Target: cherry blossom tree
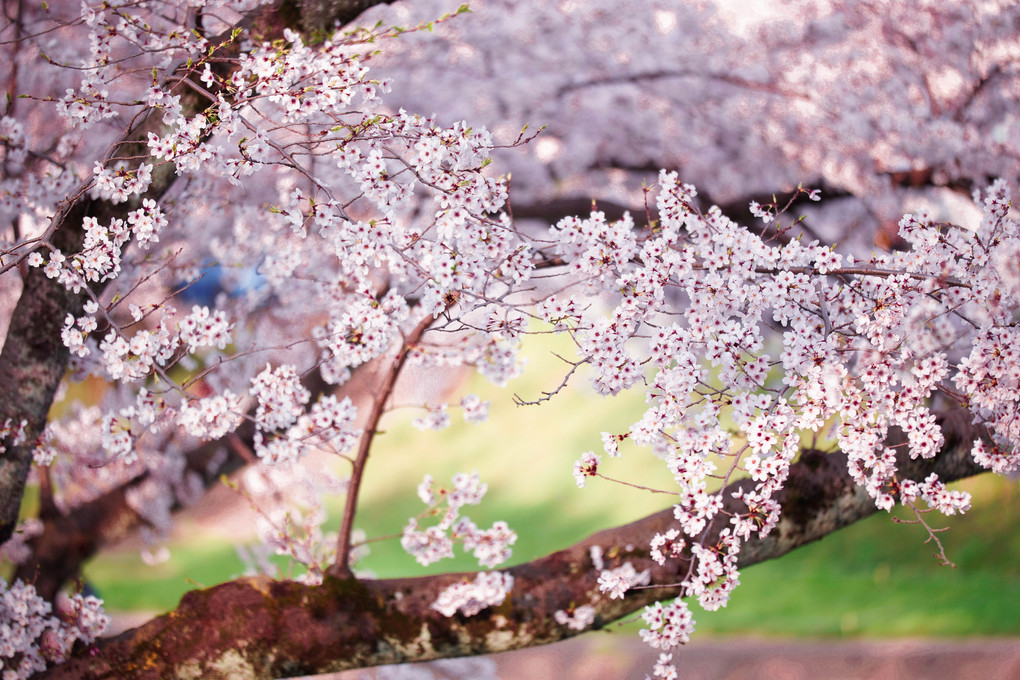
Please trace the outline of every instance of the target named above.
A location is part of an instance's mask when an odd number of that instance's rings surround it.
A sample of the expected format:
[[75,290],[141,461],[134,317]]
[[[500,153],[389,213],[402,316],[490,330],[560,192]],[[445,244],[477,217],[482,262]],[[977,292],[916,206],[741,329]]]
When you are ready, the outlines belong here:
[[[1020,14],[1013,3],[793,2],[750,15],[727,4],[652,2],[627,13],[608,3],[479,2],[471,9],[440,1],[246,0],[27,2],[4,2],[0,277],[5,337],[0,363],[0,543],[17,570],[0,592],[0,652],[6,678],[279,677],[501,651],[562,640],[640,610],[643,640],[661,653],[654,676],[676,678],[677,649],[694,633],[693,601],[709,616],[736,594],[741,571],[880,511],[904,505],[938,546],[928,513],[965,513],[971,498],[946,484],[981,472],[1009,473],[1020,463],[1020,235],[1009,193],[1017,178]],[[480,528],[466,514],[486,493],[487,481],[466,471],[447,483],[426,475],[418,489],[424,512],[408,520],[399,543],[420,564],[439,562],[461,548],[478,559],[478,572],[378,581],[358,573],[355,521],[366,464],[401,377],[414,368],[470,367],[498,386],[519,374],[522,337],[558,333],[574,345],[557,390],[519,398],[520,408],[554,409],[565,385],[583,383],[603,396],[634,390],[646,403],[644,414],[625,431],[593,432],[593,450],[577,452],[573,476],[581,488],[613,458],[658,455],[670,508],[536,560],[507,567],[517,535],[504,521]],[[266,572],[188,594],[174,611],[110,639],[100,599],[77,592],[60,595],[93,554],[131,532],[158,547],[175,516],[228,474],[260,510],[264,547],[304,567],[295,581]],[[458,395],[455,404],[420,402],[419,428],[444,429],[455,414],[481,424],[489,408],[477,395]],[[27,484],[38,488],[38,513],[19,516]],[[323,506],[342,496],[343,518],[331,527]],[[366,397],[348,388],[357,380],[372,387]]]

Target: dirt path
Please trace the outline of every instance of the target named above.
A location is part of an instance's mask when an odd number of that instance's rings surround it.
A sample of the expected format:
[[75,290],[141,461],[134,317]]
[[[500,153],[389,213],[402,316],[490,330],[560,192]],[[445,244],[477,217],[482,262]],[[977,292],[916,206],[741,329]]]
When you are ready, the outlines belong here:
[[[1020,639],[962,639],[815,641],[748,638],[714,638],[692,642],[674,655],[682,680],[1020,680]],[[540,648],[494,655],[484,660],[463,660],[434,667],[427,671],[422,666],[382,671],[354,671],[337,675],[337,680],[586,680],[644,680],[650,673],[658,654],[636,639],[596,634],[581,639]]]
[[[1020,680],[1020,639],[990,639],[814,641],[743,638],[719,638],[694,641],[674,655],[682,680]],[[598,640],[558,651],[528,650],[496,657],[500,680],[643,680],[658,655],[635,640],[614,643],[610,649],[601,649]]]

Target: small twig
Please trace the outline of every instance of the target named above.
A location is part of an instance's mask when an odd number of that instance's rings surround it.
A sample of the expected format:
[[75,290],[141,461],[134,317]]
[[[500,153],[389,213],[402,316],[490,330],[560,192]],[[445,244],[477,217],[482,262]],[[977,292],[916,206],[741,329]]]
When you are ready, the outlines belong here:
[[927,530],[929,534],[928,538],[923,542],[926,544],[933,542],[938,548],[938,552],[932,554],[941,565],[950,567],[956,570],[956,564],[948,559],[944,546],[936,534],[948,530],[948,526],[936,529],[931,527],[922,516],[924,512],[930,512],[931,508],[924,510],[918,509],[912,501],[905,504],[912,509],[915,515],[916,519],[912,520],[908,520],[896,517],[891,518],[895,523],[904,524],[919,524]]
[[661,490],[625,481],[610,477],[601,473],[595,473],[595,477],[600,478],[615,483],[653,493],[678,496],[682,494],[680,492]]
[[[971,288],[971,286],[954,278],[928,274],[912,273],[899,270],[893,270],[876,267],[843,267],[828,270],[824,275],[833,276],[868,276],[883,277],[906,276],[913,279],[925,281],[933,280],[949,286]],[[775,268],[767,267],[756,267],[754,271],[759,274],[778,274],[784,271],[809,275],[823,275],[816,268],[812,267],[798,266],[794,267]]]
[[560,359],[566,363],[571,364],[571,368],[557,387],[551,391],[542,391],[542,397],[535,400],[529,401],[525,400],[517,394],[514,394],[513,399],[514,403],[519,406],[526,406],[537,405],[549,400],[565,388],[570,378],[578,367],[587,362],[583,360],[575,362],[566,359],[553,351],[553,355]]

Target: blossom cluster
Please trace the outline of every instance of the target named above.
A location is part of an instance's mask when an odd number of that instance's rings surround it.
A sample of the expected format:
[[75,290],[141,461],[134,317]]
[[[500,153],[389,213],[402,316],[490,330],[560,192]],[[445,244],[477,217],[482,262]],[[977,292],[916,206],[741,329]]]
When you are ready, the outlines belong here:
[[232,431],[237,425],[240,419],[238,415],[241,409],[239,397],[229,390],[225,390],[222,394],[218,394],[208,397],[186,402],[178,409],[177,421],[180,426],[191,435],[205,439],[217,439]]
[[78,90],[66,89],[64,97],[57,103],[57,112],[69,121],[72,126],[83,129],[87,129],[100,121],[117,115],[110,104],[109,99],[109,91],[101,86],[95,79],[90,77],[82,80]]
[[[267,378],[252,386],[252,394],[257,397],[259,406],[256,412],[256,422],[260,429],[255,432],[255,453],[268,465],[296,463],[307,451],[315,449],[339,455],[345,454],[357,446],[362,431],[354,426],[358,410],[349,397],[337,399],[335,395],[324,395],[306,411],[304,405],[311,395],[292,372],[292,367],[282,366],[272,373],[268,369],[256,377]],[[283,381],[282,391],[278,393],[265,390],[276,381]],[[263,409],[264,418],[259,420],[259,409]]]
[[[129,169],[126,163],[122,161],[117,163],[113,168],[109,168],[97,161],[94,168],[95,181],[90,191],[92,197],[109,200],[113,204],[123,203],[133,196],[143,194],[148,188],[152,179],[152,164],[141,163],[137,168]],[[148,204],[147,209],[156,210],[155,202],[147,198]]]
[[923,499],[928,506],[938,510],[946,515],[962,514],[970,509],[971,501],[970,494],[962,491],[948,489],[945,484],[938,479],[937,475],[931,474],[921,484],[911,480],[904,480],[900,487],[900,501],[905,504],[913,502],[919,498]]
[[[368,63],[381,40],[404,29],[357,29],[310,41],[290,29],[274,42],[239,31],[242,56],[232,62],[188,24],[201,1],[151,12],[146,3],[81,3],[81,22],[91,35],[76,87],[50,98],[77,136],[53,140],[54,154],[15,188],[5,182],[2,209],[33,227],[57,211],[48,194],[67,195],[73,172],[56,171],[87,129],[122,112],[148,116],[147,159],[111,155],[91,164],[83,196],[123,209],[106,224],[87,216],[80,252],[62,252],[43,237],[21,241],[12,252],[88,301],[64,318],[61,339],[75,358],[74,374],[99,374],[118,385],[86,419],[89,447],[98,439],[110,474],[142,464],[166,478],[133,492],[132,502],[162,526],[168,521],[171,489],[195,489],[180,460],[194,441],[223,438],[247,418],[256,426],[251,442],[266,489],[308,470],[294,464],[313,448],[345,456],[361,438],[352,399],[310,389],[316,376],[337,387],[368,363],[404,359],[430,366],[470,365],[499,386],[519,373],[521,339],[536,324],[570,338],[592,387],[600,395],[642,391],[646,410],[625,432],[602,433],[603,451],[613,459],[630,445],[653,449],[676,491],[675,525],[652,538],[649,556],[659,565],[691,558],[681,588],[708,610],[723,606],[740,579],[736,564],[743,542],[768,535],[781,519],[777,499],[806,432],[847,454],[849,472],[881,509],[920,501],[947,514],[967,511],[971,500],[934,476],[912,481],[901,472],[904,457],[931,459],[945,446],[937,413],[947,401],[969,408],[991,436],[972,445],[974,461],[1001,474],[1020,468],[1020,339],[1015,320],[1020,294],[1020,235],[1006,183],[999,181],[972,199],[982,212],[978,224],[962,227],[922,213],[904,216],[897,231],[906,248],[860,260],[820,242],[789,238],[780,202],[750,204],[758,229],[743,228],[714,207],[702,210],[696,188],[664,170],[647,193],[648,228],[629,214],[615,220],[597,208],[537,232],[514,223],[506,209],[509,181],[486,168],[499,144],[487,128],[461,121],[447,124],[380,102],[387,82],[369,79]],[[477,475],[457,475],[452,489],[436,489],[427,475],[418,492],[427,510],[406,524],[400,543],[423,565],[451,556],[458,541],[488,569],[506,561],[517,536],[503,521],[481,530],[460,511],[486,493]],[[268,547],[309,567],[307,580],[319,578],[331,558],[318,499],[300,516],[275,507],[261,516],[259,530]],[[252,296],[232,295],[230,311],[188,302],[176,313],[182,278],[207,257],[265,282]],[[434,606],[443,615],[469,615],[503,602],[513,578],[495,571],[444,590]],[[643,638],[665,652],[687,640],[694,623],[684,604],[647,608]],[[594,552],[600,590],[615,599],[651,581],[629,562],[609,570]],[[17,120],[0,117],[0,145],[6,170],[27,166],[31,139]],[[555,613],[559,624],[581,630],[595,619],[591,604]],[[168,168],[185,178],[161,205],[147,195]],[[602,457],[588,450],[573,467],[578,487],[600,472]],[[427,405],[416,426],[438,430],[450,423],[446,403]],[[62,456],[71,428],[54,428],[54,445],[36,456],[40,465]],[[468,422],[484,420],[487,404],[470,395],[459,401]],[[188,86],[212,104],[198,112],[181,97],[180,74],[187,72]],[[751,481],[726,500],[708,489],[745,474]],[[119,96],[131,73],[149,73],[139,96]],[[157,434],[166,435],[164,456],[142,446]],[[0,432],[24,438],[16,422],[7,421]],[[255,2],[230,0],[229,8],[241,11]],[[795,195],[818,201],[819,193],[799,188]]]
[[426,407],[424,414],[415,419],[412,423],[414,427],[420,430],[442,430],[450,425],[450,417],[445,403],[437,406]]
[[431,477],[427,474],[418,488],[419,498],[429,507],[423,515],[432,516],[441,515],[438,524],[423,529],[419,528],[419,518],[410,518],[402,533],[401,546],[422,565],[427,565],[444,558],[453,558],[453,545],[460,540],[465,550],[471,551],[482,567],[492,568],[506,561],[511,555],[511,546],[516,542],[517,536],[505,522],[498,521],[488,530],[479,529],[469,518],[460,515],[462,506],[479,504],[487,489],[476,473],[469,475],[461,473],[453,477],[453,489],[436,488]]
[[576,484],[581,488],[585,487],[587,478],[596,476],[598,473],[598,468],[601,458],[592,451],[584,452],[578,461],[574,463],[573,473]]
[[[58,249],[53,248],[47,261],[38,250],[31,253],[26,260],[29,266],[42,266],[47,277],[56,280],[67,289],[77,292],[89,282],[104,282],[116,278],[121,272],[122,249],[131,235],[131,228],[118,218],[113,218],[109,226],[101,226],[95,217],[86,217],[83,221],[85,236],[82,251],[73,255],[69,258]],[[139,218],[135,215],[148,210],[148,230],[151,235],[162,225],[167,223],[161,211],[152,200],[146,199],[146,207],[132,212],[129,216],[129,223],[134,224]]]
[[221,310],[214,310],[211,314],[208,307],[195,305],[192,309],[192,313],[182,319],[178,325],[181,343],[186,344],[190,353],[194,353],[198,349],[202,347],[216,347],[222,351],[230,341],[231,325],[225,313]]
[[663,533],[657,533],[650,543],[651,553],[652,559],[660,565],[664,565],[667,559],[675,559],[681,557],[686,546],[686,539],[680,538],[681,532],[676,528],[672,528]]
[[0,426],[0,454],[5,453],[8,441],[12,445],[16,446],[24,443],[27,437],[26,432],[27,420],[23,419],[15,423],[12,418],[7,418]]
[[643,641],[653,648],[669,651],[689,641],[690,636],[694,629],[693,617],[684,601],[679,599],[665,605],[659,602],[646,607],[640,617],[649,628],[640,630],[640,635]]
[[295,422],[304,412],[303,406],[311,396],[309,390],[302,385],[295,367],[288,365],[281,365],[274,369],[269,365],[253,379],[249,393],[258,401],[254,420],[261,429],[269,431],[287,428]]
[[102,366],[106,373],[112,380],[139,381],[150,375],[156,368],[168,365],[179,345],[179,335],[171,333],[162,319],[156,331],[140,330],[136,332],[129,338],[115,329],[110,329],[99,343],[98,348],[102,355]]
[[102,612],[102,601],[92,595],[84,596],[79,593],[71,595],[63,605],[59,614],[54,616],[51,604],[38,596],[34,587],[19,580],[9,585],[0,577],[0,664],[5,679],[23,680],[67,659],[73,645],[79,640],[85,644],[91,644],[106,630],[111,619]]
[[[779,524],[781,509],[774,495],[783,488],[806,430],[827,437],[848,455],[848,471],[882,509],[919,501],[950,516],[971,507],[968,493],[948,489],[936,474],[915,482],[900,473],[901,457],[932,458],[945,444],[935,409],[939,393],[966,404],[992,434],[992,442],[976,441],[972,455],[980,465],[1003,472],[1020,465],[1017,332],[1013,318],[1019,305],[1012,255],[1020,230],[1008,214],[1011,201],[1004,182],[996,182],[974,200],[985,212],[975,229],[939,223],[925,215],[907,215],[900,223],[900,233],[913,249],[879,254],[863,262],[813,242],[768,242],[728,220],[715,208],[703,212],[695,207],[696,190],[663,171],[655,203],[661,220],[655,231],[638,236],[626,217],[619,232],[597,211],[587,220],[565,219],[552,229],[556,252],[577,279],[572,291],[599,290],[616,304],[606,313],[590,309],[564,325],[565,313],[542,310],[542,319],[574,337],[580,361],[592,368],[592,387],[605,395],[641,385],[648,405],[643,417],[622,434],[603,434],[603,450],[616,457],[624,440],[656,450],[679,489],[674,511],[678,526],[653,537],[650,554],[657,563],[690,558],[681,590],[709,612],[725,605],[739,581],[737,562],[743,542],[767,535]],[[669,628],[662,610],[645,612],[655,625],[641,635],[665,651],[685,641],[693,625],[685,608]],[[599,589],[611,597],[623,597],[638,575],[629,564],[599,573]],[[731,494],[743,510],[725,511],[722,496],[708,491],[710,480],[744,473],[754,483]],[[573,466],[578,486],[600,473],[601,457],[589,450]],[[769,222],[783,218],[781,209],[752,206],[752,211]],[[889,441],[893,427],[903,434],[901,444]]]
[[559,624],[565,626],[569,629],[579,631],[584,630],[590,626],[595,622],[596,615],[596,611],[594,607],[590,605],[581,605],[569,610],[557,610],[554,614],[554,620]]
[[623,598],[626,592],[636,586],[649,585],[651,574],[649,570],[637,571],[629,560],[619,567],[611,569],[603,569],[600,573],[598,579],[598,586],[601,591],[608,594],[611,599],[618,599]]
[[503,572],[479,572],[473,581],[462,581],[449,586],[440,593],[432,607],[445,616],[451,617],[458,613],[464,616],[472,616],[487,608],[501,605],[513,587],[513,576]]

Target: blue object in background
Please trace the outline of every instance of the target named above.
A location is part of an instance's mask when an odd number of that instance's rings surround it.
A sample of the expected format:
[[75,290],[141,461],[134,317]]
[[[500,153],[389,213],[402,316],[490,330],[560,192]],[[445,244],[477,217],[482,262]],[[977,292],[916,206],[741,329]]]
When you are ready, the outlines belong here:
[[225,280],[225,268],[216,262],[204,266],[202,275],[188,286],[188,282],[180,282],[174,287],[179,291],[176,296],[178,300],[191,305],[214,306],[220,293],[225,293],[229,300],[263,288],[265,284],[265,279],[257,270],[256,266],[246,266],[228,288]]
[[175,286],[179,291],[176,297],[183,302],[196,305],[205,306],[213,305],[222,287],[223,268],[218,264],[214,264],[205,268],[203,274],[196,280],[192,282],[182,282]]

